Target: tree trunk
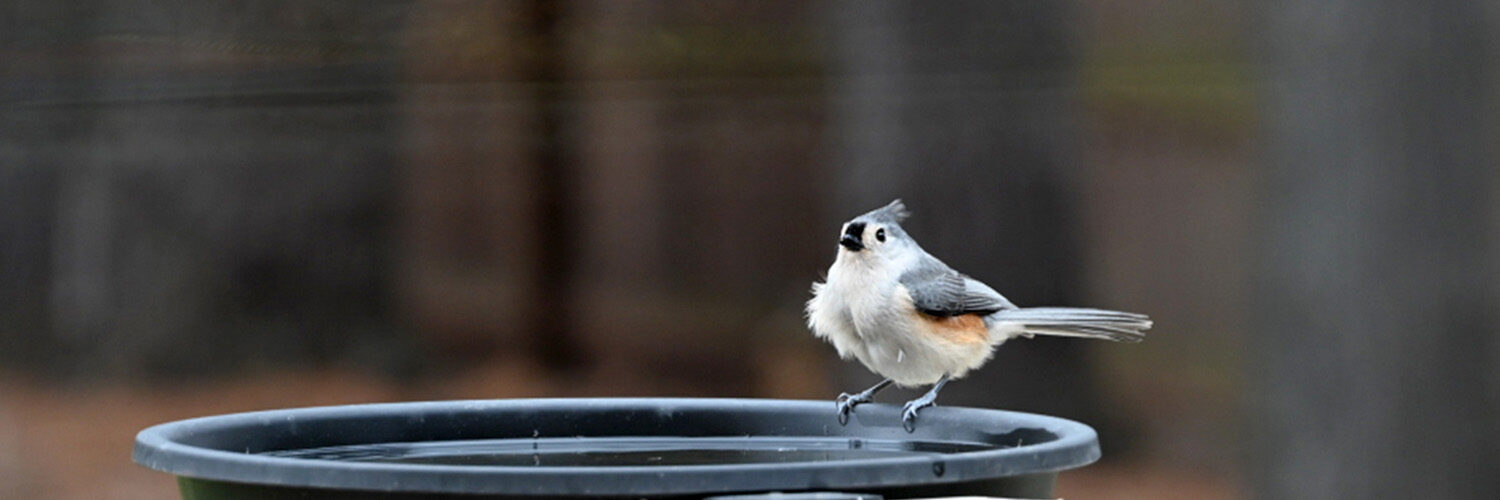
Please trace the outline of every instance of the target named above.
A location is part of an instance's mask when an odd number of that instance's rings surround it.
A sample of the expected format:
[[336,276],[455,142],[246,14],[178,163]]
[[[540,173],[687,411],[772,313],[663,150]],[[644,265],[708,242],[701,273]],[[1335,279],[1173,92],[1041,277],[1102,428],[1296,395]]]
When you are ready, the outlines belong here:
[[1495,88],[1495,54],[1484,38],[1497,27],[1479,2],[1422,3],[1338,0],[1317,2],[1277,2],[1267,6],[1261,42],[1270,83],[1264,101],[1267,167],[1257,278],[1252,394],[1253,480],[1261,498],[1500,498],[1500,476],[1493,474],[1500,450],[1495,327],[1496,293],[1494,134],[1484,109]]

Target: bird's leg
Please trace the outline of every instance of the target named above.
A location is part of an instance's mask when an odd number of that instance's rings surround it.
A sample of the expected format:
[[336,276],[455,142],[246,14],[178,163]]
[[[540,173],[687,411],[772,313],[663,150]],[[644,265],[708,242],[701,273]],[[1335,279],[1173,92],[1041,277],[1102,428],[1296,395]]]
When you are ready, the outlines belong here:
[[915,431],[915,420],[919,411],[923,408],[935,405],[935,400],[939,392],[950,379],[949,375],[944,375],[935,383],[929,391],[922,396],[906,403],[903,408],[902,419],[902,425],[909,433]]
[[875,393],[883,389],[892,383],[892,379],[885,379],[862,392],[852,395],[845,393],[841,393],[836,400],[836,405],[838,412],[838,420],[841,425],[847,424],[848,417],[856,405],[866,403],[872,400]]

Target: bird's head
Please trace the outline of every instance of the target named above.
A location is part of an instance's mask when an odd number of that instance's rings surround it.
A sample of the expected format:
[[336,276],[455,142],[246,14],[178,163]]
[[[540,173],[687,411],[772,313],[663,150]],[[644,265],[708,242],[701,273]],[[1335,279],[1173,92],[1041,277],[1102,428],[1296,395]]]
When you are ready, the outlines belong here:
[[899,224],[908,217],[909,213],[901,200],[897,199],[886,205],[856,217],[843,225],[839,238],[840,256],[879,257],[892,258],[896,252],[907,249],[914,244]]

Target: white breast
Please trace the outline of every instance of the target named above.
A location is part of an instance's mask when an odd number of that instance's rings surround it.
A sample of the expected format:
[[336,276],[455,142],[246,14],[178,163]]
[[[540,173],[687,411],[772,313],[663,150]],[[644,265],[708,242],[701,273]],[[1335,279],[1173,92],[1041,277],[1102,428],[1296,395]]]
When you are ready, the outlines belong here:
[[843,359],[857,358],[864,360],[868,356],[866,340],[860,329],[854,318],[854,310],[862,311],[877,308],[879,303],[879,292],[872,280],[867,279],[869,273],[851,273],[837,262],[830,270],[826,282],[813,284],[813,297],[809,302],[807,308],[809,326],[815,335],[832,343]]

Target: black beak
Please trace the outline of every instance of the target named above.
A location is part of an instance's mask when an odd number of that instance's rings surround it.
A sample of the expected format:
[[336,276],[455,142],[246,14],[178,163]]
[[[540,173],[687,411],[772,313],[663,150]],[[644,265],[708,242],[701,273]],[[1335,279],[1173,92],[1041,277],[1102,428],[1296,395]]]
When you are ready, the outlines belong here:
[[852,251],[859,251],[865,248],[858,236],[851,234],[845,234],[840,239],[839,244]]
[[859,251],[865,249],[861,236],[865,227],[864,223],[852,223],[847,227],[845,232],[839,241],[840,245],[852,251]]

